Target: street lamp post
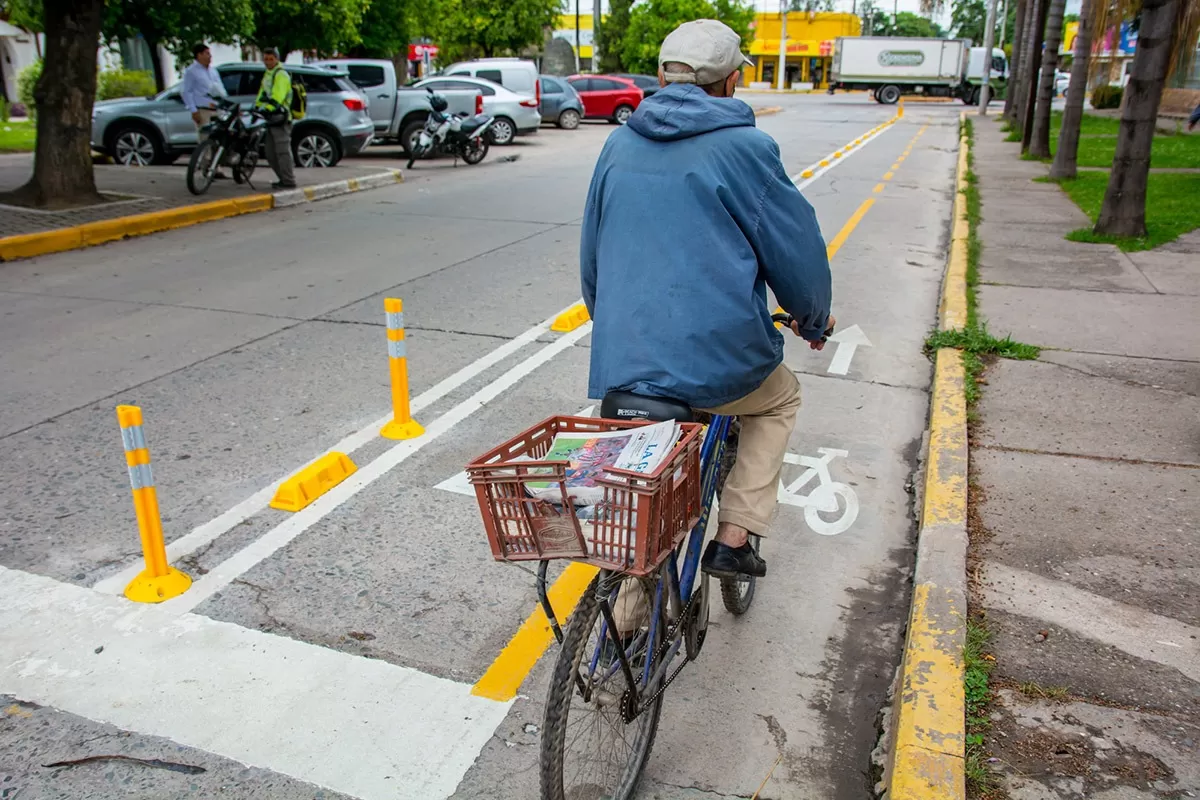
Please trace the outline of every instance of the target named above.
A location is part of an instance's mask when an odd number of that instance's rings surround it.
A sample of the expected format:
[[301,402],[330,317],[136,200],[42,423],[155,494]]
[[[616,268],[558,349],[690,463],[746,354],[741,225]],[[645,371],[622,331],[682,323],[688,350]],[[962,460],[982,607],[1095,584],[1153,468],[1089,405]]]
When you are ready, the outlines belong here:
[[991,98],[991,89],[992,53],[994,41],[994,34],[997,0],[988,0],[988,9],[984,39],[983,68],[983,81],[980,92],[980,104],[979,117],[987,117],[987,107]]
[[777,89],[781,91],[784,89],[784,82],[786,69],[787,13],[788,13],[787,4],[790,0],[781,0],[780,4],[781,14],[780,47],[779,45],[779,60],[777,78]]

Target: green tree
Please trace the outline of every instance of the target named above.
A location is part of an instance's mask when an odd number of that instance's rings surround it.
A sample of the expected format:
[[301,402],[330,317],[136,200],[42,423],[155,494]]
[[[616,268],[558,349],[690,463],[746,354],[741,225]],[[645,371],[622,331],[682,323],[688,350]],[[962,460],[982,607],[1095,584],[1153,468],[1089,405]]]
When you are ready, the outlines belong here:
[[[967,38],[977,45],[982,45],[985,39],[985,34],[987,7],[984,0],[954,0],[952,5],[951,28],[956,38]],[[998,32],[995,32],[993,41],[998,41]]]
[[599,72],[615,73],[627,71],[622,56],[622,43],[629,27],[633,0],[610,0],[609,13],[602,23],[598,36],[601,55]]
[[[43,16],[43,5],[42,0],[0,0],[0,19],[6,19],[12,24],[34,33],[44,33]],[[41,43],[39,37],[34,37],[35,48],[39,59],[43,56]]]
[[740,0],[647,0],[632,9],[629,25],[621,45],[621,58],[627,69],[633,72],[652,74],[658,70],[658,52],[665,37],[680,24],[697,19],[717,19],[728,25],[743,38],[743,47],[748,47],[749,27],[755,16],[755,6]]
[[253,5],[254,25],[249,41],[260,48],[277,47],[282,55],[297,50],[313,53],[323,56],[351,51],[361,41],[360,28],[370,0],[255,0]]
[[885,14],[875,18],[873,34],[877,36],[941,38],[945,36],[945,31],[938,25],[927,18],[911,12],[899,12],[893,21],[891,16]]
[[350,51],[355,57],[374,58],[391,58],[402,52],[407,59],[407,47],[419,24],[414,20],[411,0],[371,0],[370,4],[363,15],[359,31],[360,42]]
[[250,35],[254,21],[251,0],[120,0],[106,5],[102,36],[106,41],[115,42],[141,35],[149,46],[152,57],[155,83],[159,91],[165,88],[165,77],[158,54],[159,45],[171,52],[183,63],[192,60],[191,47],[198,42],[233,43]]
[[467,58],[515,54],[528,47],[542,44],[546,29],[553,27],[562,8],[562,0],[440,0],[431,33],[441,48],[439,60],[446,63]]

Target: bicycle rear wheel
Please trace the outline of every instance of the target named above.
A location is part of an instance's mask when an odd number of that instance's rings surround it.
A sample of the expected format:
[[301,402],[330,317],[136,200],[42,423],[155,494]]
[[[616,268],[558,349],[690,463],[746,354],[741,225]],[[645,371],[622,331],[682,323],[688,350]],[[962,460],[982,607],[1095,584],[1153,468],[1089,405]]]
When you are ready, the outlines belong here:
[[[628,800],[632,798],[652,747],[662,707],[661,695],[630,722],[626,724],[622,708],[628,686],[603,618],[597,593],[598,576],[585,592],[568,624],[550,685],[541,743],[541,800]],[[666,631],[665,615],[660,608],[657,624],[650,626],[657,578],[629,579],[625,586],[637,585],[646,601],[639,630],[625,637],[627,657],[643,702],[661,685],[661,678],[648,688],[644,682],[643,671],[647,658],[654,655]],[[654,642],[650,641],[649,628],[655,627]],[[585,701],[580,683],[590,695]]]
[[[748,575],[740,575],[734,578],[722,578],[720,582],[722,599],[724,606],[728,611],[736,616],[744,615],[749,609],[755,595],[756,578]],[[751,534],[748,539],[755,553],[759,552],[761,537]]]

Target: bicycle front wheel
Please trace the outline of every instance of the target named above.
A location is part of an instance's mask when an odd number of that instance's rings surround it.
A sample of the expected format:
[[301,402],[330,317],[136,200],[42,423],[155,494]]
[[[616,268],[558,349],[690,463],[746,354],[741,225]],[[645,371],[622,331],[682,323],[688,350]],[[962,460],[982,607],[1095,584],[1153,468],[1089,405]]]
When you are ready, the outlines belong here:
[[[597,592],[599,576],[588,586],[568,624],[551,681],[541,742],[541,800],[628,800],[632,798],[652,747],[661,712],[662,694],[628,723],[625,716],[632,696],[611,635],[604,621]],[[624,580],[620,599],[610,598],[618,625],[630,627],[620,635],[642,704],[661,687],[662,678],[655,679],[653,673],[659,665],[657,659],[651,665],[649,687],[644,677],[647,658],[653,658],[666,632],[665,615],[661,608],[655,625],[651,625],[657,578],[631,579]]]
[[205,139],[192,154],[187,169],[186,180],[189,191],[196,195],[200,195],[206,192],[211,185],[219,166],[214,163],[218,147],[216,142],[212,139]]

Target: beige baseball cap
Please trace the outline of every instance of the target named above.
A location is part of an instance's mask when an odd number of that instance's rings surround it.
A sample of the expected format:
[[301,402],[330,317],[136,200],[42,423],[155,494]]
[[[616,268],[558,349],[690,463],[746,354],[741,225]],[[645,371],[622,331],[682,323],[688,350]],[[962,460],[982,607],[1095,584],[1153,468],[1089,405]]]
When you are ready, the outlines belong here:
[[665,81],[707,85],[723,80],[737,69],[754,63],[740,51],[741,37],[729,27],[718,20],[700,19],[682,24],[668,35],[661,46],[659,57],[659,66],[672,61],[690,66],[695,73],[664,73]]

